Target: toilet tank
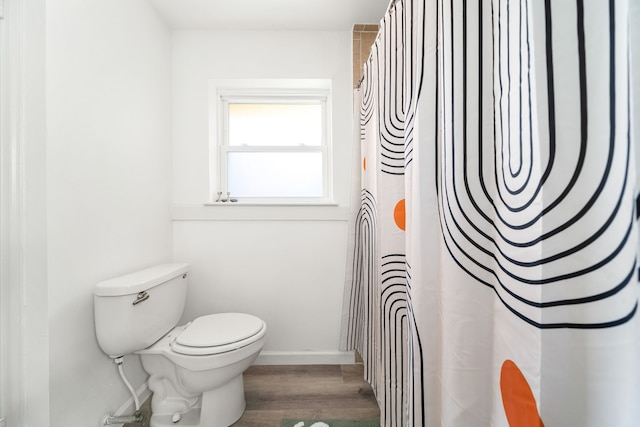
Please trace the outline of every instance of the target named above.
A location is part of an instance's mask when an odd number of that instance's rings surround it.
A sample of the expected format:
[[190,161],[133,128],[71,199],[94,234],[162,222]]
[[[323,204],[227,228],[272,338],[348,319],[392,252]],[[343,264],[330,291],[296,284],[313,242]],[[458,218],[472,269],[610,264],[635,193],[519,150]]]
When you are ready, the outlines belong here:
[[172,329],[180,320],[186,301],[188,264],[163,264],[98,283],[94,288],[94,309],[96,334],[99,345],[106,354],[113,358],[144,349],[154,343]]

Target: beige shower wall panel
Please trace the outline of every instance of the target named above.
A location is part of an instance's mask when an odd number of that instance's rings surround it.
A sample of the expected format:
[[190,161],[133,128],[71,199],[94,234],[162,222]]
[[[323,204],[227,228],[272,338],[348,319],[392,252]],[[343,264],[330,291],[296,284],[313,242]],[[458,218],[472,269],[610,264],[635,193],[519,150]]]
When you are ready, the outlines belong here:
[[371,48],[377,37],[379,27],[378,25],[364,24],[355,24],[353,30],[353,86],[357,87],[359,81],[363,73],[363,65],[367,60],[369,56]]

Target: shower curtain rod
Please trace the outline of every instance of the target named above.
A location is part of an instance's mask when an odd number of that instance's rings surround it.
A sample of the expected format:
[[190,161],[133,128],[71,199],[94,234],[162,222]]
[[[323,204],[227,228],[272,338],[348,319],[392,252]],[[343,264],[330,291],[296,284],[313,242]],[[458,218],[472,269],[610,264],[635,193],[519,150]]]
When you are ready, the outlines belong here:
[[386,10],[385,15],[388,13],[399,0],[390,0],[390,1]]
[[[390,0],[390,1],[385,12],[384,16],[386,16],[398,1],[401,1],[399,0]],[[360,89],[362,83],[364,79],[364,75],[362,75],[358,81],[357,85],[356,85],[355,89]]]

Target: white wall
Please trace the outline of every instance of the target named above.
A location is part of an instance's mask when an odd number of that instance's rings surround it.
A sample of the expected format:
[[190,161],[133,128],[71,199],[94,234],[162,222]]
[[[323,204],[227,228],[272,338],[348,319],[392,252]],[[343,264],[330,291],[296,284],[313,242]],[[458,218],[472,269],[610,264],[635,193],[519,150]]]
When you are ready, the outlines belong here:
[[[145,0],[59,0],[46,3],[47,175],[47,237],[50,376],[50,425],[64,427],[97,426],[104,413],[118,409],[130,396],[120,379],[112,361],[102,353],[95,339],[92,292],[93,285],[103,280],[157,263],[170,261],[172,249],[170,211],[171,176],[170,103],[170,33]],[[147,378],[136,355],[125,358],[125,368],[135,388],[140,387]]]
[[[350,215],[352,141],[351,36],[350,31],[182,31],[174,32],[172,41],[173,145],[174,259],[191,264],[190,291],[184,318],[188,320],[202,314],[224,311],[238,311],[256,314],[267,322],[270,333],[264,352],[305,352],[338,353],[347,242],[348,221]],[[209,153],[208,90],[210,81],[216,79],[332,79],[333,115],[334,193],[338,207],[278,207],[202,206],[208,201]]]

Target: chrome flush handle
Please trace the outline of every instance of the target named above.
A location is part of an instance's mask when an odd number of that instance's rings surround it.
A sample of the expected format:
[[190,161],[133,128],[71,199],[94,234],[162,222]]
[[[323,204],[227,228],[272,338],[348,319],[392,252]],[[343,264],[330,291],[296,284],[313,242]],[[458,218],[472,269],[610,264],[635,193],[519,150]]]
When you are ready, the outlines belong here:
[[143,292],[139,292],[135,301],[133,301],[132,305],[136,305],[148,299],[149,298],[149,294],[145,291],[141,291]]

